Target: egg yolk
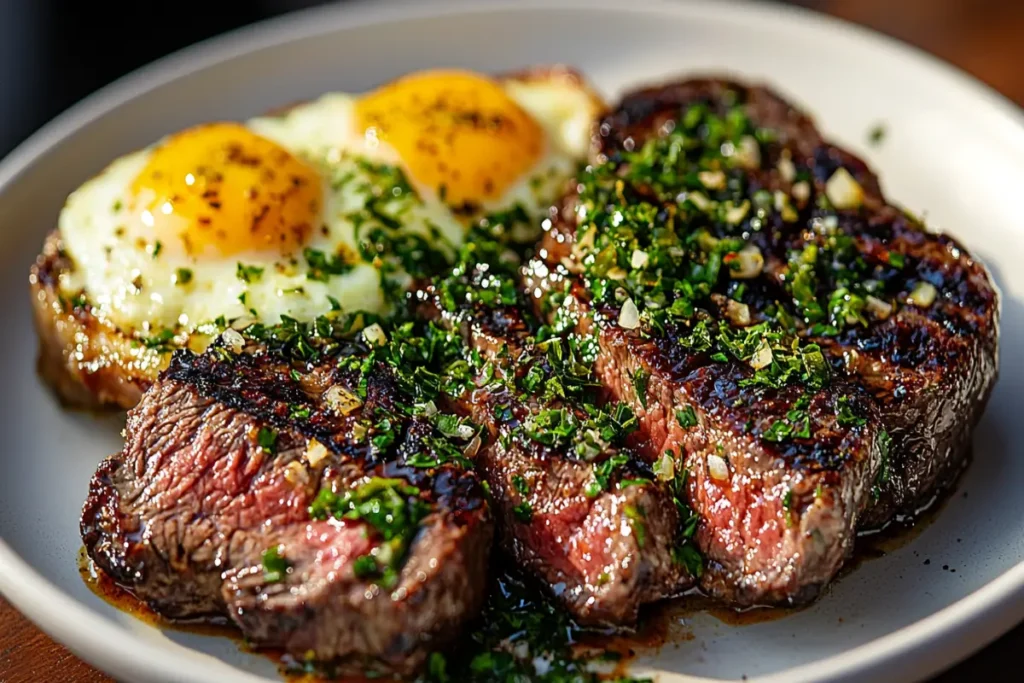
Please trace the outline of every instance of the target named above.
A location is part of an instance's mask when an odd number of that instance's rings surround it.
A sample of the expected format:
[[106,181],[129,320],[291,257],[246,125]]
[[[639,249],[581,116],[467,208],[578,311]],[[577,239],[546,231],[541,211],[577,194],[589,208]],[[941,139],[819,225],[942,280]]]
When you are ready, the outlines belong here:
[[543,151],[545,140],[541,126],[512,99],[498,83],[481,75],[462,71],[436,70],[409,75],[362,97],[356,107],[358,130],[370,139],[374,137],[389,144],[400,157],[412,180],[435,191],[451,206],[476,205],[483,201],[497,198],[536,163]]
[[152,237],[171,249],[176,245],[192,258],[214,258],[255,251],[289,253],[301,248],[312,232],[321,210],[322,184],[315,170],[277,144],[256,134],[239,124],[226,122],[203,125],[173,135],[153,150],[147,164],[132,184],[133,209],[142,225],[153,233]]

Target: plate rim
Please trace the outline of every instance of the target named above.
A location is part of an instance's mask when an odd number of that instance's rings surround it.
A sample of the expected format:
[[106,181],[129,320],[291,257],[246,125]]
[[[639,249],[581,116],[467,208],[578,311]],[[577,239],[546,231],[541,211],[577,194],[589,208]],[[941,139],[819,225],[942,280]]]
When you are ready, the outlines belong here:
[[[827,34],[865,44],[923,72],[970,97],[977,116],[987,112],[991,120],[1024,143],[1024,111],[1006,97],[962,70],[916,47],[864,27],[802,7],[741,0],[719,0],[713,3],[694,0],[634,0],[626,7],[613,0],[401,0],[387,4],[358,0],[307,8],[236,29],[182,49],[127,74],[68,108],[11,151],[0,163],[0,188],[9,185],[44,155],[87,124],[109,114],[111,110],[154,89],[202,69],[262,49],[334,31],[455,14],[483,14],[506,11],[541,12],[552,9],[609,10],[624,13],[658,13],[701,15],[714,20],[757,22]],[[942,670],[1005,633],[1024,618],[1024,560],[970,594],[920,620],[861,645],[809,663],[749,680],[762,683],[810,681],[896,680],[921,679]],[[135,680],[214,682],[225,678],[198,660],[176,660],[163,649],[134,634],[129,634],[46,579],[0,538],[0,592],[30,620],[82,658],[108,672]],[[660,671],[656,678],[663,683],[696,683],[722,680]],[[243,683],[266,681],[261,677],[234,668],[231,679]],[[942,652],[925,661],[911,654],[941,645]]]

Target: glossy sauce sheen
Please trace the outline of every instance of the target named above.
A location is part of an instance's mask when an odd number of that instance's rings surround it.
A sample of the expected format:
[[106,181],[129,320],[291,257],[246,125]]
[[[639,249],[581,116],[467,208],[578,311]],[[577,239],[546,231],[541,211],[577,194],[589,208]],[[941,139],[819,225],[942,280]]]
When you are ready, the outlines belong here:
[[[676,642],[692,640],[698,637],[684,622],[699,613],[708,614],[729,627],[743,627],[780,620],[806,608],[755,607],[741,610],[731,609],[692,589],[685,595],[648,606],[641,613],[638,630],[630,632],[579,631],[575,654],[598,658],[610,652],[618,660],[606,676],[612,680],[629,675],[629,664],[640,654],[652,652]],[[210,636],[232,638],[243,649],[248,649],[238,630],[226,622],[174,621],[161,617],[129,592],[118,586],[89,560],[83,548],[78,553],[79,572],[86,585],[95,595],[116,608],[154,627]],[[914,517],[894,522],[880,532],[859,535],[855,552],[835,581],[841,580],[864,562],[880,558],[900,549],[918,537],[937,517],[950,498],[944,495]],[[267,657],[276,663],[283,678],[291,683],[310,683],[325,680],[315,674],[301,672],[302,664],[279,649],[263,649],[256,652]],[[339,683],[366,683],[373,681],[402,679],[384,677],[346,676],[330,679]]]
[[200,620],[174,621],[161,616],[127,590],[118,585],[108,576],[96,567],[86,553],[84,547],[79,549],[77,559],[78,569],[83,581],[92,593],[120,611],[130,615],[155,628],[180,631],[206,636],[227,637],[237,641],[240,646],[244,646],[240,632],[225,620]]
[[[176,621],[160,616],[130,592],[119,586],[93,564],[82,547],[78,553],[78,569],[83,581],[93,594],[122,612],[130,615],[152,627],[163,630],[172,630],[204,636],[229,638],[237,643],[240,649],[250,650],[237,628],[223,620],[198,620]],[[302,665],[282,651],[273,649],[255,651],[276,663],[283,678],[293,683],[310,683],[324,679],[312,674],[295,673]],[[333,679],[339,683],[366,683],[371,679],[361,676],[347,676]]]

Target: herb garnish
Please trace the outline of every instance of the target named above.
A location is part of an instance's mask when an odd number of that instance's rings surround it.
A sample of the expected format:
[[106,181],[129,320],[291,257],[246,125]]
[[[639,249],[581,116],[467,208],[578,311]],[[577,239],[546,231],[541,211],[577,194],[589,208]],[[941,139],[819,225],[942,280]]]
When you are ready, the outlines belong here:
[[249,283],[258,282],[262,277],[264,271],[264,267],[246,265],[238,261],[236,271],[236,277],[244,282]]
[[849,397],[842,396],[837,399],[836,406],[836,411],[837,423],[841,426],[845,427],[850,426],[861,426],[867,423],[867,419],[859,416],[854,413],[850,405]]
[[173,329],[166,328],[149,337],[140,337],[139,340],[145,348],[163,352],[170,352],[175,348],[172,342],[175,335]]
[[[601,658],[577,655],[572,648],[584,633],[571,619],[567,613],[531,588],[517,575],[506,573],[495,580],[484,608],[479,627],[470,632],[468,647],[461,647],[447,657],[435,652],[430,659],[422,683],[490,683],[494,682],[577,683],[598,683],[607,679],[593,670],[590,663]],[[654,683],[649,679],[616,677],[613,683]],[[617,659],[620,655],[610,651],[602,659]]]
[[281,550],[282,546],[272,546],[265,551],[262,556],[263,578],[266,583],[276,583],[281,581],[284,577],[291,565],[281,554]]
[[[307,274],[308,279],[323,282],[327,282],[331,276],[346,274],[353,267],[341,257],[332,257],[327,255],[322,251],[310,248],[305,248],[303,255],[310,269]],[[332,310],[337,301],[332,299]]]
[[869,131],[868,138],[869,143],[873,146],[877,146],[881,144],[887,132],[886,125],[879,123],[871,127]]
[[337,519],[362,520],[374,531],[380,542],[365,558],[357,561],[357,568],[360,578],[376,578],[382,587],[390,588],[397,584],[399,576],[398,571],[421,521],[429,511],[429,505],[419,498],[420,490],[400,479],[374,477],[364,484],[340,494],[336,494],[328,488],[322,488],[309,508],[310,516],[321,521],[332,516]]
[[186,268],[178,268],[176,271],[175,284],[180,285],[188,285],[193,279],[193,270]]
[[276,451],[278,436],[278,432],[270,427],[262,426],[257,433],[257,443],[264,453],[272,456]]
[[676,418],[680,426],[684,429],[688,429],[697,426],[698,422],[693,406],[687,405],[676,411]]

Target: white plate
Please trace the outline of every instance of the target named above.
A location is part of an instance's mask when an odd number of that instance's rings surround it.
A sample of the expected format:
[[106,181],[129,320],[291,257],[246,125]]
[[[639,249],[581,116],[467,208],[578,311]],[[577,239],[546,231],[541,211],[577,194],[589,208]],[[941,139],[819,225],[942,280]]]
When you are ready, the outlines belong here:
[[[975,440],[976,461],[939,518],[909,545],[842,578],[813,608],[781,620],[741,627],[725,626],[710,616],[696,616],[688,625],[693,637],[642,659],[637,669],[658,672],[662,683],[708,678],[795,681],[842,680],[905,680],[924,677],[980,647],[1024,618],[1024,432],[1016,432],[1024,402],[1024,234],[1020,210],[1024,175],[1024,119],[1019,110],[979,84],[926,56],[860,29],[793,9],[762,5],[665,3],[655,0],[468,3],[439,0],[408,5],[350,4],[308,11],[210,41],[142,70],[86,100],[40,131],[0,165],[0,277],[9,295],[0,305],[7,332],[0,339],[0,365],[5,386],[0,426],[7,447],[0,464],[0,590],[30,618],[87,660],[125,680],[207,682],[277,680],[272,664],[224,639],[157,630],[111,608],[91,594],[78,577],[75,558],[80,545],[77,520],[90,475],[101,457],[119,449],[119,420],[62,412],[34,374],[35,345],[26,290],[27,269],[68,192],[112,159],[185,125],[222,117],[240,118],[333,89],[359,91],[416,68],[444,65],[499,71],[536,63],[565,62],[582,68],[609,97],[624,87],[674,74],[716,70],[769,81],[814,112],[824,130],[864,155],[880,172],[888,192],[914,211],[925,211],[931,225],[957,235],[990,265],[1003,291],[1002,376]],[[879,150],[866,147],[867,131],[883,120],[889,133]]]

